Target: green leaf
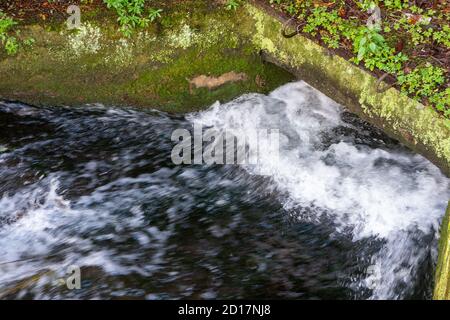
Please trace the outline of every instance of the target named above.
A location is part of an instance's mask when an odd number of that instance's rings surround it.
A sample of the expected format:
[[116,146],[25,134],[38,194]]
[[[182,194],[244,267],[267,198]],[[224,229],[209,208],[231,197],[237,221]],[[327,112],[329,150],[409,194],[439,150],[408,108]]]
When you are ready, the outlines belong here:
[[374,33],[372,36],[374,40],[375,41],[379,43],[383,43],[385,40],[383,36],[377,33]]

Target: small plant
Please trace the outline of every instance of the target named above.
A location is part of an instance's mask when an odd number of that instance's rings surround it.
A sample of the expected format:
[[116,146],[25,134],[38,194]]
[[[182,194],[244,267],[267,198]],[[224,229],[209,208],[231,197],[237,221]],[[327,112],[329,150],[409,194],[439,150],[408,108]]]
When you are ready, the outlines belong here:
[[354,39],[354,50],[357,55],[353,60],[357,63],[364,61],[365,66],[370,70],[377,68],[388,73],[395,74],[401,70],[404,62],[409,59],[402,53],[395,54],[395,49],[388,46],[383,36],[379,32],[381,31],[379,27],[368,28],[367,26],[362,27],[357,35]]
[[[311,15],[310,14],[306,21],[307,22],[302,31],[315,35],[320,32],[321,38],[328,47],[333,48],[339,48],[339,42],[341,39],[341,27],[344,23],[342,19],[339,16],[336,10],[329,12],[323,7],[313,8]],[[287,11],[289,7],[288,5]]]
[[400,10],[407,7],[409,5],[408,0],[383,0],[384,4],[386,7],[386,8],[394,10]]
[[5,49],[8,55],[13,55],[17,53],[19,46],[19,45],[15,37],[11,37],[7,38],[4,44]]
[[439,30],[434,32],[432,37],[437,43],[441,43],[445,45],[446,47],[450,48],[450,26],[448,25],[443,25],[442,28],[442,30]]
[[[426,100],[432,104],[447,117],[450,118],[450,86],[447,51],[450,46],[450,14],[447,1],[435,1],[432,6],[426,1],[421,1],[419,6],[416,1],[404,0],[351,0],[347,1],[333,0],[266,0],[269,4],[297,19],[302,26],[302,31],[319,39],[327,46],[331,48],[342,48],[347,51],[353,51],[354,57],[350,60],[358,64],[363,64],[367,69],[384,71],[396,77],[402,92],[418,100]],[[368,24],[367,18],[377,7],[381,9],[382,20],[375,24]],[[408,68],[415,70],[409,73],[404,65],[408,60]],[[443,67],[434,66],[429,63],[437,63]]]
[[358,36],[354,39],[354,46],[356,53],[357,51],[357,56],[356,61],[359,62],[368,57],[375,55],[386,46],[386,42],[383,36],[378,32],[381,31],[377,28],[372,28],[362,27],[360,31]]
[[240,1],[238,0],[227,0],[226,6],[227,10],[237,10],[237,9],[240,5]]
[[[450,118],[450,88],[446,88],[446,90],[438,92],[439,93],[434,94],[430,97],[430,101],[436,106],[437,110],[441,111],[446,117]],[[450,124],[450,120],[448,120],[448,124]]]

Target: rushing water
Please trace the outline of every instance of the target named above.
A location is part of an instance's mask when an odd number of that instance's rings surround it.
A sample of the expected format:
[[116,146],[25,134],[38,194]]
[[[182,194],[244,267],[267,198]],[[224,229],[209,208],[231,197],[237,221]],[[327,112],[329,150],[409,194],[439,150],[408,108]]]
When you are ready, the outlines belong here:
[[[243,96],[227,104],[216,104],[206,111],[185,116],[173,116],[158,112],[111,108],[101,106],[40,108],[14,103],[0,103],[0,298],[300,298],[357,298],[429,298],[432,285],[439,224],[450,194],[449,181],[430,163],[343,110],[335,103],[303,83],[299,82],[281,87],[268,96],[253,94]],[[271,153],[261,155],[258,165],[174,165],[171,160],[171,133],[178,128],[191,129],[193,123],[224,130],[240,132],[263,128],[280,129],[280,152],[277,160]],[[55,279],[65,277],[69,265],[81,266],[82,286],[81,290],[70,290]]]

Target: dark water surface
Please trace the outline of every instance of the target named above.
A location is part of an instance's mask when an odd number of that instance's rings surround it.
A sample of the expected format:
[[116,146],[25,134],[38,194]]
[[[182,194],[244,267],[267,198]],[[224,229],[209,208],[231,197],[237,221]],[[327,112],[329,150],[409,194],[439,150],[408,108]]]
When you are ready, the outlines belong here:
[[[0,102],[0,298],[145,298],[149,299],[178,298],[296,298],[300,299],[391,298],[429,298],[431,293],[438,227],[449,196],[449,181],[430,163],[341,109],[337,104],[300,82],[282,87],[269,96],[247,95],[227,104],[213,106],[207,111],[186,116],[173,116],[154,111],[142,111],[101,106],[40,108],[14,103]],[[170,157],[173,146],[171,135],[174,130],[182,128],[191,129],[194,122],[218,129],[280,128],[280,160],[263,158],[258,166],[212,165],[174,165]],[[81,290],[69,290],[56,279],[65,277],[69,265],[81,266],[82,286]]]

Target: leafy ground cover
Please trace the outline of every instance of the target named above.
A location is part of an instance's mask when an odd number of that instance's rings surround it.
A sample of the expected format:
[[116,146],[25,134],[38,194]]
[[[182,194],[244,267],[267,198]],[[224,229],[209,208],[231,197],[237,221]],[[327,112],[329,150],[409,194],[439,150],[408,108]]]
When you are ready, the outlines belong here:
[[450,3],[446,0],[425,1],[421,0],[275,0],[260,0],[291,19],[301,33],[308,35],[335,52],[339,52],[353,62],[366,68],[380,77],[382,76],[409,96],[426,104],[434,106],[444,116],[450,119]]

